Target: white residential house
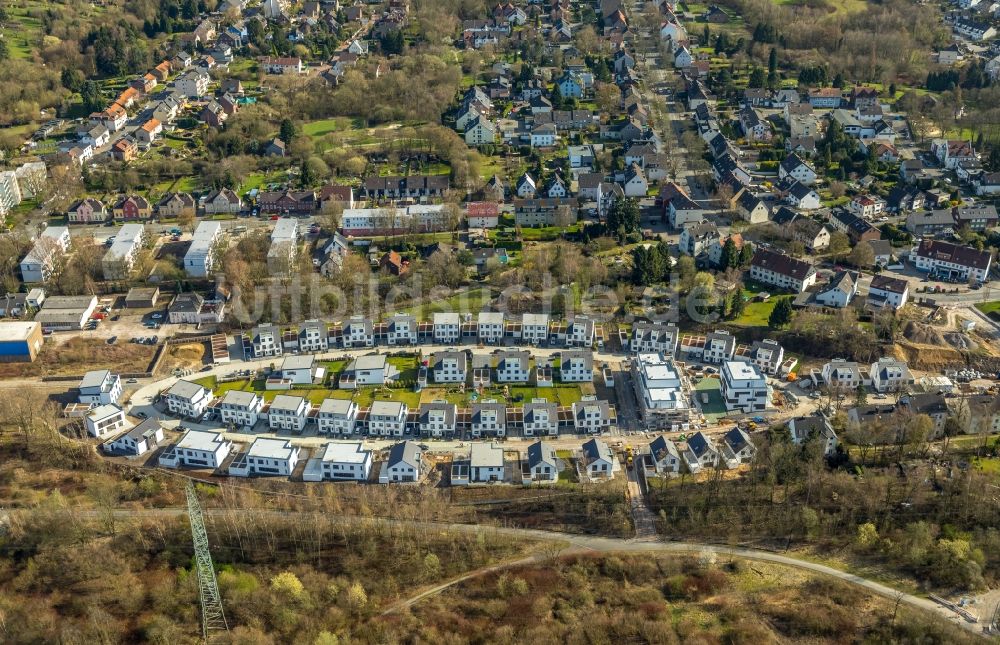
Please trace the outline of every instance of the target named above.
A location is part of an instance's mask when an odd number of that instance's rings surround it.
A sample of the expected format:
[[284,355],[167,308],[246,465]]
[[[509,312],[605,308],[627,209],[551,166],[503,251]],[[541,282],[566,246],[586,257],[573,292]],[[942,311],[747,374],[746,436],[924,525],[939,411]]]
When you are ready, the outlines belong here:
[[538,441],[529,446],[527,452],[527,483],[533,483],[554,482],[558,480],[559,463],[554,446],[544,441]]
[[858,363],[841,359],[834,359],[824,364],[821,370],[821,375],[824,383],[831,388],[838,388],[844,390],[853,390],[865,384],[865,379],[859,367]]
[[610,404],[606,401],[589,398],[588,399],[574,402],[571,407],[573,418],[575,432],[592,434],[601,433],[611,429],[614,418]]
[[457,430],[458,409],[455,404],[442,401],[434,401],[421,405],[418,417],[419,429],[421,436],[437,438],[448,436],[454,436]]
[[314,355],[293,355],[284,357],[280,367],[280,378],[294,385],[313,385],[316,376],[321,376],[323,371],[315,366]]
[[305,397],[289,395],[277,395],[271,403],[267,411],[268,425],[271,430],[286,430],[301,433],[305,428],[311,408],[310,402]]
[[877,308],[886,306],[898,310],[906,304],[908,297],[908,282],[902,279],[894,278],[881,274],[873,277],[869,289],[867,300],[868,304]]
[[373,460],[371,451],[365,450],[360,442],[347,443],[339,442],[329,442],[322,448],[319,455],[310,460],[303,477],[307,481],[367,481],[370,475]]
[[172,415],[193,418],[200,418],[203,414],[212,400],[212,392],[203,386],[186,380],[178,380],[164,393],[163,398],[167,401],[168,409]]
[[[56,269],[57,260],[63,256],[70,248],[71,240],[68,227],[62,226],[47,226],[35,242],[32,248],[19,263],[23,281],[27,283],[34,282],[44,282],[48,280]],[[4,210],[0,206],[0,211]]]
[[393,445],[390,450],[379,476],[379,483],[410,483],[417,482],[421,479],[422,471],[422,449],[412,441],[404,441]]
[[357,403],[352,400],[327,398],[322,402],[317,415],[318,432],[325,434],[349,435],[355,432],[359,411]]
[[586,474],[591,480],[610,479],[620,470],[620,466],[608,444],[600,439],[594,438],[586,442],[581,447],[582,465]]
[[405,403],[399,402],[377,400],[372,403],[368,415],[368,434],[378,436],[403,436],[409,410]]
[[124,429],[127,425],[124,411],[116,404],[109,403],[94,408],[89,412],[85,418],[86,429],[88,434],[93,437],[102,438],[108,435]]
[[432,355],[431,362],[431,367],[434,383],[465,383],[467,376],[467,359],[465,351],[438,351]]
[[872,389],[879,393],[898,392],[915,383],[914,378],[906,363],[890,357],[883,357],[870,365],[869,373]]
[[530,360],[531,356],[529,352],[521,350],[499,350],[496,356],[496,379],[498,383],[528,383],[530,376]]
[[938,276],[967,281],[984,281],[988,278],[993,256],[987,251],[980,251],[972,247],[962,246],[939,240],[924,238],[910,256],[918,270],[932,273]]
[[558,410],[555,403],[551,403],[543,399],[537,399],[523,405],[523,422],[522,431],[525,436],[558,436],[559,425]]
[[487,344],[498,344],[503,338],[505,329],[504,316],[503,312],[479,312],[477,322],[478,335],[480,342]]
[[749,361],[758,367],[766,374],[774,375],[778,373],[784,361],[784,351],[782,346],[776,341],[772,339],[765,339],[762,341],[754,341],[751,346],[748,355]]
[[471,408],[470,425],[470,432],[473,437],[493,436],[498,437],[506,436],[507,430],[506,408],[504,404],[491,401],[483,401],[478,403],[474,403]]
[[252,428],[258,421],[264,402],[263,398],[254,392],[231,390],[224,395],[218,407],[221,421],[225,424],[241,427]]
[[122,454],[134,456],[140,456],[154,449],[164,441],[163,429],[158,420],[152,419],[147,419],[104,445],[104,451],[113,454]]
[[373,347],[375,343],[374,331],[372,321],[361,316],[354,316],[344,323],[342,330],[342,343],[344,348]]
[[541,124],[531,130],[529,139],[531,147],[536,148],[545,148],[555,146],[558,139],[556,126],[552,124]]
[[505,465],[503,448],[495,443],[476,442],[472,444],[469,462],[469,481],[478,483],[499,482],[505,480]]
[[303,352],[319,352],[326,351],[329,347],[329,334],[325,323],[319,320],[308,320],[300,323],[298,333],[298,351]]
[[681,455],[689,472],[695,473],[703,468],[710,467],[716,467],[719,462],[719,451],[715,444],[710,437],[699,431],[687,439],[687,446],[685,450]]
[[767,408],[769,398],[767,381],[763,372],[754,364],[741,361],[725,361],[721,369],[722,394],[727,410],[733,411],[738,410],[747,413],[762,411]]
[[354,389],[358,387],[378,385],[383,385],[390,381],[395,380],[399,375],[398,369],[388,362],[387,356],[383,354],[370,354],[355,358],[349,363],[340,376],[339,385],[342,389]]
[[819,441],[823,448],[823,454],[828,457],[835,454],[838,442],[838,438],[828,419],[819,415],[814,416],[792,418],[787,424],[793,445],[802,445],[810,441]]
[[588,348],[592,346],[595,338],[596,324],[593,318],[582,315],[576,315],[570,319],[567,323],[565,335],[565,345],[568,347],[579,347]]
[[809,164],[804,161],[797,155],[793,153],[787,156],[780,164],[778,174],[779,180],[789,177],[807,186],[811,186],[815,184],[817,180],[817,173]]
[[225,439],[222,433],[195,430],[188,429],[176,444],[167,448],[159,457],[159,466],[174,468],[184,467],[217,469],[231,452],[233,448],[232,442]]
[[632,353],[662,353],[672,357],[676,352],[679,340],[679,330],[675,324],[660,322],[635,322],[633,326],[629,347]]
[[815,299],[817,303],[827,307],[844,308],[848,306],[857,292],[857,282],[852,272],[846,271],[842,271],[832,277],[830,281],[826,286],[816,293]]
[[119,375],[106,370],[92,370],[85,374],[79,385],[79,395],[78,399],[80,403],[94,406],[110,404],[117,404],[122,395],[122,383]]
[[752,460],[756,453],[756,449],[749,436],[745,431],[738,427],[734,427],[724,435],[720,452],[720,456],[728,468],[734,468],[742,464],[748,463]]
[[593,382],[593,361],[592,352],[588,350],[563,350],[560,355],[560,380],[565,383]]
[[736,345],[736,338],[726,330],[716,330],[706,335],[706,340],[702,356],[703,362],[718,364],[733,358]]
[[214,267],[215,261],[215,255],[221,234],[221,222],[215,221],[201,221],[194,233],[191,245],[185,254],[183,261],[185,270],[191,277],[205,277],[210,275]]
[[521,326],[521,340],[526,343],[533,345],[546,343],[548,339],[549,325],[549,314],[542,314],[527,313],[522,315]]
[[682,462],[680,453],[675,443],[661,435],[652,441],[649,445],[650,456],[652,457],[653,465],[655,472],[661,474],[677,474],[681,471]]
[[458,313],[435,313],[433,317],[433,335],[435,343],[446,344],[450,344],[459,342],[461,335],[461,320]]
[[414,316],[407,314],[396,313],[388,320],[387,343],[392,346],[405,345],[413,345],[417,344],[417,323]]
[[254,358],[258,358],[282,355],[283,351],[281,331],[275,325],[261,325],[251,329],[250,340],[250,344],[252,348]]
[[279,439],[257,438],[246,452],[238,454],[231,464],[228,469],[229,475],[245,477],[256,476],[291,476],[300,458],[300,449],[286,440]]
[[751,263],[750,275],[753,279],[763,283],[798,293],[802,292],[815,283],[816,279],[816,271],[810,263],[760,247],[755,253]]
[[637,163],[633,162],[626,170],[622,185],[623,190],[626,197],[645,197],[648,191],[649,183],[642,168]]

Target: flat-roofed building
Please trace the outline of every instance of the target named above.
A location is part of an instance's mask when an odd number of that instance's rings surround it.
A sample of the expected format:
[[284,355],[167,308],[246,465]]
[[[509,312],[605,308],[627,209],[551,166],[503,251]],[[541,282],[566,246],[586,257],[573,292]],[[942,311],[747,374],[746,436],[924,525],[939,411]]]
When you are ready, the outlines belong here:
[[641,413],[646,424],[652,427],[669,427],[688,423],[692,410],[691,398],[687,383],[671,357],[660,354],[639,354],[633,363],[632,372],[636,395],[641,405]]
[[119,230],[114,241],[102,260],[103,273],[106,280],[123,280],[128,278],[132,271],[135,261],[145,242],[145,230],[143,224],[129,223],[122,226]]
[[238,454],[228,468],[228,473],[233,476],[247,477],[252,476],[290,476],[295,469],[300,457],[300,449],[284,439],[256,438],[246,452]]
[[738,410],[748,413],[766,410],[769,401],[768,388],[766,377],[757,365],[741,361],[724,361],[721,372],[722,392],[727,410],[733,411]]
[[177,443],[167,448],[159,457],[159,466],[171,468],[187,467],[194,468],[219,468],[232,450],[232,442],[225,439],[222,433],[196,430],[187,430]]
[[114,403],[117,404],[122,394],[122,384],[119,375],[113,373],[108,370],[92,370],[85,374],[79,385],[79,395],[78,399],[80,403],[87,404],[94,406]]
[[371,451],[365,450],[360,442],[345,443],[341,442],[331,442],[324,445],[314,458],[310,459],[303,475],[304,481],[366,481],[369,477],[372,465],[372,456]]
[[85,419],[87,432],[91,437],[101,438],[119,431],[125,428],[127,424],[124,411],[117,404],[105,404],[92,409],[87,415]]
[[40,311],[36,313],[34,320],[42,325],[43,330],[61,331],[82,329],[93,314],[98,304],[97,296],[89,295],[83,296],[50,296],[46,298]]
[[206,277],[210,275],[214,267],[215,257],[221,234],[221,223],[217,221],[206,221],[199,222],[194,234],[191,244],[186,253],[183,260],[185,272],[192,277]]
[[0,362],[33,362],[44,344],[44,338],[42,332],[42,325],[36,321],[27,322],[15,321],[1,321],[0,326]]

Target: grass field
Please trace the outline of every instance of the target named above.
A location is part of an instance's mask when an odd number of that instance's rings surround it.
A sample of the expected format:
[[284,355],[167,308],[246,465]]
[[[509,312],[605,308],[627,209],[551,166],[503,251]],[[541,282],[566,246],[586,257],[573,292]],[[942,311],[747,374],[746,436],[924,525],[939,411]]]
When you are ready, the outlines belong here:
[[764,327],[768,326],[768,320],[776,302],[776,298],[772,298],[765,302],[748,302],[742,315],[732,323],[737,326],[756,327]]
[[302,129],[303,134],[310,136],[322,136],[332,132],[341,131],[352,129],[360,129],[363,125],[359,119],[352,119],[348,117],[336,117],[333,118],[314,121],[303,124]]
[[490,289],[483,287],[461,292],[443,300],[410,308],[406,312],[416,315],[420,319],[430,319],[433,313],[442,312],[475,313],[482,311],[484,306],[493,300]]
[[567,406],[581,400],[583,396],[595,393],[592,385],[585,384],[581,386],[575,385],[561,385],[550,387],[511,386],[507,388],[508,396],[505,396],[503,386],[486,388],[481,395],[468,388],[463,394],[458,387],[448,387],[432,386],[424,389],[420,396],[420,403],[426,403],[438,400],[443,400],[461,407],[467,406],[478,400],[491,399],[514,406],[521,406],[530,402],[534,399],[543,399],[561,406]]
[[989,302],[977,303],[976,302],[975,307],[983,313],[988,315],[996,312],[1000,312],[1000,301],[993,301]]
[[263,379],[252,380],[246,379],[219,384],[214,377],[207,377],[193,381],[213,390],[216,396],[222,396],[230,390],[257,392],[266,401],[271,401],[278,395],[303,396],[315,406],[320,406],[325,398],[354,400],[361,407],[368,407],[376,400],[405,402],[410,408],[416,408],[420,402],[420,394],[410,390],[368,387],[355,390],[333,389],[326,387],[295,388],[288,390],[264,390],[265,384]]

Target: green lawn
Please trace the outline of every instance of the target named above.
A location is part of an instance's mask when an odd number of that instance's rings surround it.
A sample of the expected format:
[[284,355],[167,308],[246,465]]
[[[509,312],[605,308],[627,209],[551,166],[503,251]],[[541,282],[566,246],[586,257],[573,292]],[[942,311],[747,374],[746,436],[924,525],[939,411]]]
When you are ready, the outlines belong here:
[[1000,312],[1000,301],[992,301],[990,302],[975,303],[975,307],[985,314],[989,315],[990,314],[996,312]]
[[336,117],[332,118],[314,121],[303,124],[302,129],[303,134],[310,136],[322,136],[332,132],[350,129],[356,129],[360,127],[360,123],[355,123],[351,118],[345,117]]
[[333,389],[325,387],[294,388],[290,390],[264,390],[264,379],[250,380],[246,379],[219,384],[214,376],[194,380],[195,382],[213,390],[216,396],[222,396],[230,390],[249,391],[256,392],[267,401],[272,401],[275,396],[283,394],[306,397],[315,407],[321,405],[324,399],[353,399],[361,407],[369,407],[374,400],[399,401],[406,403],[410,408],[416,408],[420,402],[420,394],[409,390],[401,389],[367,387],[356,390]]
[[[694,385],[695,394],[701,407],[702,411],[709,423],[717,422],[721,418],[725,416],[727,412],[721,391],[721,380],[716,378],[703,378],[700,382]],[[707,403],[702,402],[701,397],[702,393],[707,393],[709,399]]]
[[[744,311],[741,316],[731,323],[738,326],[757,327],[768,326],[768,320],[773,309],[776,303],[776,298],[772,297],[767,302],[747,302]],[[752,293],[747,295],[752,297]]]
[[995,476],[1000,476],[1000,458],[973,458],[972,463],[976,468],[985,473],[991,474]]
[[504,395],[504,386],[495,386],[485,389],[481,395],[468,387],[464,393],[457,387],[430,386],[421,392],[420,402],[426,403],[437,400],[443,400],[461,407],[466,407],[477,400],[492,399],[514,406],[522,406],[537,398],[546,400],[561,406],[567,406],[582,399],[585,394],[593,394],[593,386],[561,385],[550,387],[507,386],[508,397]]
[[443,312],[476,313],[482,311],[485,305],[492,301],[492,295],[489,288],[484,287],[461,292],[441,301],[410,308],[406,312],[416,315],[421,320],[431,319],[433,313]]

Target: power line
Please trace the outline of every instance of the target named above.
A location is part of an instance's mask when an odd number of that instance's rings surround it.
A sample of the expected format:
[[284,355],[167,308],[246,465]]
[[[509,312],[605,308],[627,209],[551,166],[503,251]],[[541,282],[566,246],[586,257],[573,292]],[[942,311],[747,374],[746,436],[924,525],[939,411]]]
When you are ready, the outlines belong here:
[[203,638],[207,641],[209,630],[218,630],[229,631],[224,614],[222,602],[216,579],[201,507],[193,483],[189,481],[186,487],[186,494],[195,555],[202,617],[202,628]]

